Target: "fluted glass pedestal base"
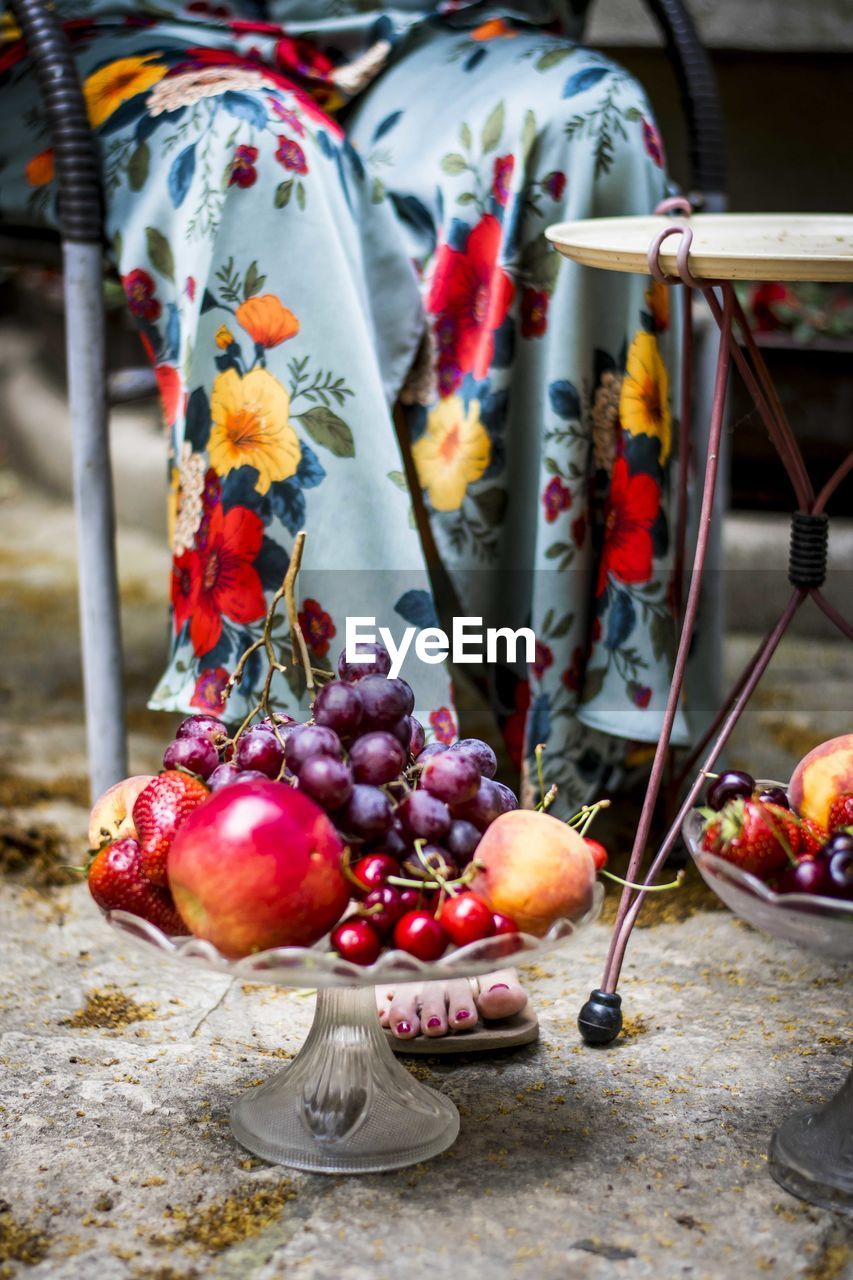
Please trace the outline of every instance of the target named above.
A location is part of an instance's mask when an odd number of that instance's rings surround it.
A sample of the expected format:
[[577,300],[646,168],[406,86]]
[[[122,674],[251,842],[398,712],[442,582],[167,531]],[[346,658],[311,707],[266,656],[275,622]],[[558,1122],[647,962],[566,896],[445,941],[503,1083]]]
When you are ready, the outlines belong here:
[[306,1042],[295,1060],[263,1085],[251,1089],[232,1106],[230,1126],[239,1143],[263,1159],[310,1172],[331,1173],[379,1172],[407,1166],[433,1157],[451,1145],[459,1132],[459,1114],[451,1101],[417,1081],[396,1059],[380,1026],[372,987],[319,990],[314,1020]]
[[778,1183],[791,1193],[811,1203],[838,1211],[853,1212],[853,1069],[836,1096],[822,1106],[794,1114],[782,1123],[773,1136],[769,1154],[771,1174]]

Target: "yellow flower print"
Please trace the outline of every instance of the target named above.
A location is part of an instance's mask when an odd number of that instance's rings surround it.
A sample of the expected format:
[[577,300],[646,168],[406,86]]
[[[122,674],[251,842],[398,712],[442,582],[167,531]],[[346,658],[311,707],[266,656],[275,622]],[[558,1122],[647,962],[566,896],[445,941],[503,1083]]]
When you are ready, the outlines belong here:
[[413,445],[412,453],[421,485],[427,490],[431,504],[436,511],[457,511],[464,499],[468,485],[480,479],[488,467],[491,456],[491,441],[480,419],[480,402],[472,400],[466,410],[462,398],[456,395],[443,398],[428,416],[426,433]]
[[301,457],[299,440],[289,422],[290,396],[278,380],[265,369],[256,368],[243,377],[232,368],[215,378],[211,396],[211,413],[213,424],[209,445],[210,464],[220,477],[243,465],[255,467],[259,474],[255,487],[260,494],[267,493],[272,482],[287,479],[295,474]]
[[149,89],[166,75],[168,68],[165,64],[152,62],[157,55],[153,53],[142,56],[130,57],[114,60],[87,77],[83,86],[90,123],[94,129],[104,123],[124,102]]
[[234,342],[234,335],[223,322],[218,329],[215,335],[215,343],[219,349],[224,350]]
[[631,435],[647,435],[660,440],[660,461],[663,465],[669,456],[671,445],[671,415],[669,405],[669,392],[668,375],[654,336],[646,331],[637,331],[628,352],[626,370],[620,397],[619,412],[622,428]]

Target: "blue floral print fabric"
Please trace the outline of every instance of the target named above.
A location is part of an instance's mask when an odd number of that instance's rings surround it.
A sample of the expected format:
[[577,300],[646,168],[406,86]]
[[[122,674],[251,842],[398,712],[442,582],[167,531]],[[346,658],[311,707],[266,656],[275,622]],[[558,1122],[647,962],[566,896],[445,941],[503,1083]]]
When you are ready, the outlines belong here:
[[[543,232],[565,219],[649,212],[668,191],[661,143],[643,91],[621,67],[576,43],[566,27],[569,6],[339,2],[334,7],[289,0],[253,7],[198,0],[187,5],[64,4],[62,11],[76,56],[103,165],[106,231],[132,316],[158,377],[166,435],[172,571],[171,656],[151,703],[159,709],[220,709],[223,688],[282,580],[297,530],[308,530],[299,612],[315,666],[328,667],[344,641],[347,616],[372,617],[395,633],[438,625],[438,613],[414,509],[422,509],[452,611],[495,627],[531,627],[538,638],[533,662],[502,654],[482,671],[510,757],[522,768],[544,742],[545,772],[568,812],[620,764],[630,743],[657,741],[674,647],[671,494],[678,439],[667,292],[645,278],[582,270],[554,253]],[[7,19],[0,61],[0,93],[20,126],[6,141],[0,207],[7,222],[55,220],[52,152],[19,35]],[[447,667],[408,660],[404,667],[429,734],[449,742],[458,730]],[[244,713],[260,673],[251,664],[229,707],[229,719]],[[283,709],[295,710],[304,694],[296,673],[276,691]]]

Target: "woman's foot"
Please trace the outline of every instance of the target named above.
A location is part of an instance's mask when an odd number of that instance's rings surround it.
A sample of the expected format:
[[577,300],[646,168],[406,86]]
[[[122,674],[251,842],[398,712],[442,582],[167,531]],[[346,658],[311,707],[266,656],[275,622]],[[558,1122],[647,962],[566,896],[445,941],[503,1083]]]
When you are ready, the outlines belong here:
[[528,998],[520,984],[515,969],[508,969],[489,974],[476,979],[458,979],[376,988],[376,1001],[381,1024],[402,1040],[412,1039],[418,1035],[439,1038],[451,1033],[463,1033],[473,1030],[479,1022],[506,1018],[524,1009]]

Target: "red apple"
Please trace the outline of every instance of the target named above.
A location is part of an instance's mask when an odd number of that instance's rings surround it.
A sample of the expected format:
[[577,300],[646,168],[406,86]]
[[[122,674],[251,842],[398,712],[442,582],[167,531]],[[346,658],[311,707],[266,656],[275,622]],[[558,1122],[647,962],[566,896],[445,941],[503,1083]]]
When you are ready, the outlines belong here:
[[351,896],[341,870],[342,841],[328,817],[310,798],[281,781],[240,780],[216,793],[188,817],[175,836],[168,855],[169,882],[178,910],[193,934],[209,941],[228,957],[237,958],[272,947],[312,945],[340,919]]

